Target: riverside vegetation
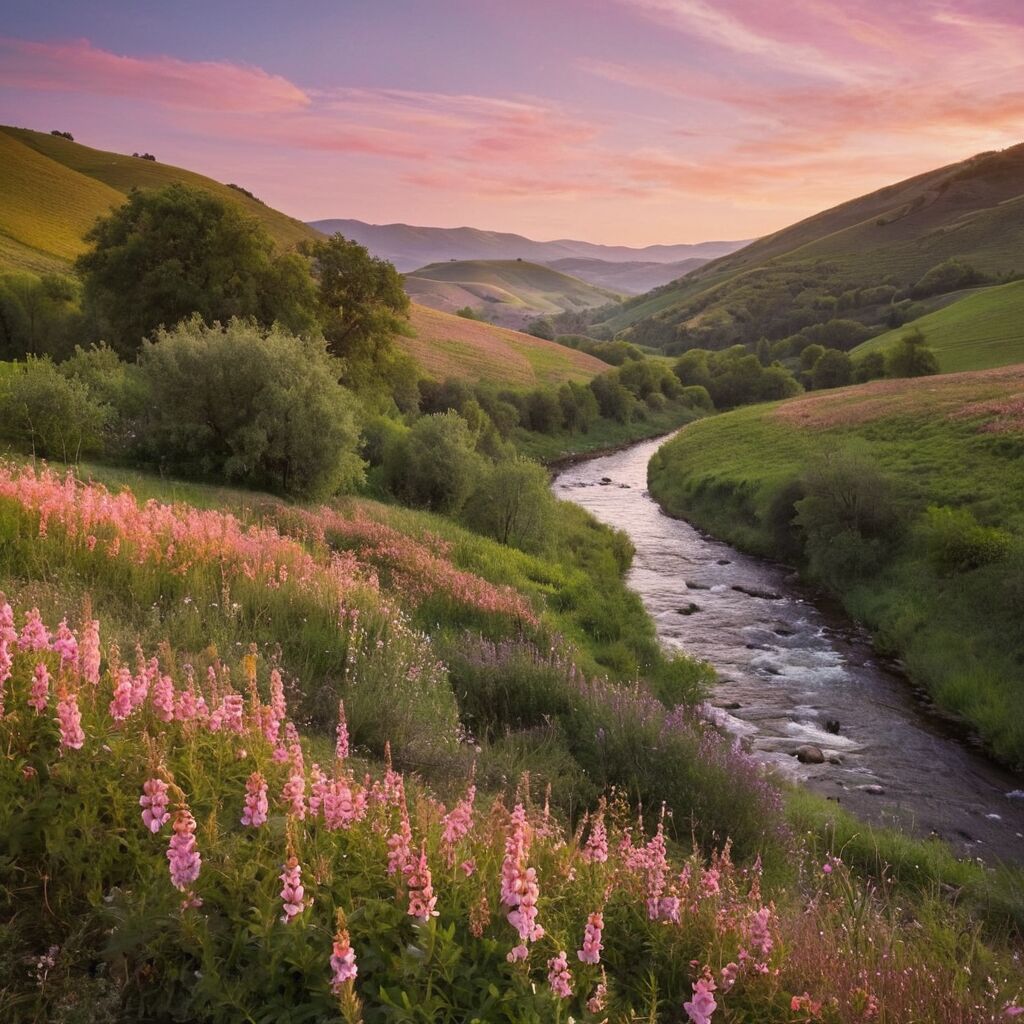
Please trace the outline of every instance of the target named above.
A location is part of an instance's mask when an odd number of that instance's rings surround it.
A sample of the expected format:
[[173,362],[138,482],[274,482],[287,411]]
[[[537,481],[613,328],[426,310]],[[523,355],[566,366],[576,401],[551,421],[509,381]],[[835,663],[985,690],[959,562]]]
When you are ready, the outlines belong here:
[[135,193],[93,229],[76,278],[24,278],[6,297],[0,405],[10,452],[0,466],[0,896],[0,1012],[14,1021],[664,1021],[716,1022],[1005,1021],[1023,1012],[1019,936],[1024,914],[1018,875],[955,861],[942,846],[872,831],[803,795],[788,793],[700,715],[712,668],[662,651],[638,598],[623,583],[632,553],[628,540],[551,496],[543,469],[527,457],[571,439],[622,440],[698,418],[714,408],[800,390],[784,372],[738,350],[686,366],[706,384],[637,350],[607,349],[618,367],[531,390],[425,377],[398,345],[408,306],[395,270],[339,236],[280,249],[262,224],[284,230],[266,208],[256,224],[211,191],[167,184]]

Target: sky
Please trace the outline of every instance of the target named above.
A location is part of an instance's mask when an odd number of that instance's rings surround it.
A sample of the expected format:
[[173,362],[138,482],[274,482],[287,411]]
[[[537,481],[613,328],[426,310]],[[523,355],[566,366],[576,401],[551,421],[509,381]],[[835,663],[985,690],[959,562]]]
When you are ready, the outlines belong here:
[[1024,0],[301,0],[292,2],[5,0],[0,16],[0,123],[71,131],[80,143],[120,152],[149,151],[159,159],[242,185],[270,204],[304,220],[340,217],[447,227],[467,225],[546,239],[568,237],[612,244],[638,245],[755,237],[915,173],[1024,140]]

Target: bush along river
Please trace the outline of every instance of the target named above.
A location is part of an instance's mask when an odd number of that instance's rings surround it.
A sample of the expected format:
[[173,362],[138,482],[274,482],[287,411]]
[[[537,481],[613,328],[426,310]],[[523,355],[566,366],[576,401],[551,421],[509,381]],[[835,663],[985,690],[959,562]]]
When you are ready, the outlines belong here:
[[932,713],[897,667],[885,664],[873,651],[869,637],[825,597],[801,585],[789,568],[744,554],[663,513],[647,491],[647,463],[666,437],[572,465],[554,477],[556,496],[582,506],[603,522],[628,533],[637,551],[628,583],[640,594],[663,643],[709,661],[718,671],[718,682],[706,708],[707,715],[777,771],[836,801],[866,821],[896,826],[919,836],[938,835],[960,853],[990,861],[1024,862],[1024,779],[995,765],[963,739],[964,730]]

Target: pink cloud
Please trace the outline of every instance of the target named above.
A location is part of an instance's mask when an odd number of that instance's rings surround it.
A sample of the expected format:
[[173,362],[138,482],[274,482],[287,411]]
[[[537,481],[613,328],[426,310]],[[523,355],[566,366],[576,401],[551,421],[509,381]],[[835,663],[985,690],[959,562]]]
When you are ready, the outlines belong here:
[[36,42],[0,36],[0,85],[22,89],[83,93],[132,98],[188,110],[264,113],[300,110],[309,105],[309,98],[304,91],[284,78],[250,66],[227,62],[189,62],[166,56],[142,57],[121,56],[93,47],[86,39],[60,43]]

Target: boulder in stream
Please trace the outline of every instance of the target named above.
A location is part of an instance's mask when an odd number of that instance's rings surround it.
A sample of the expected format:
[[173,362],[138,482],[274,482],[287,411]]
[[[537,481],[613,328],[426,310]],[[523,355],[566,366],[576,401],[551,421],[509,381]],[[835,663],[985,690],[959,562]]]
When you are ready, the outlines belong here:
[[754,587],[749,587],[735,583],[731,588],[732,590],[746,595],[751,597],[769,600],[782,600],[782,595],[775,592]]
[[805,744],[800,746],[794,751],[794,755],[800,763],[807,764],[824,764],[826,759],[824,752],[818,746],[811,744]]

